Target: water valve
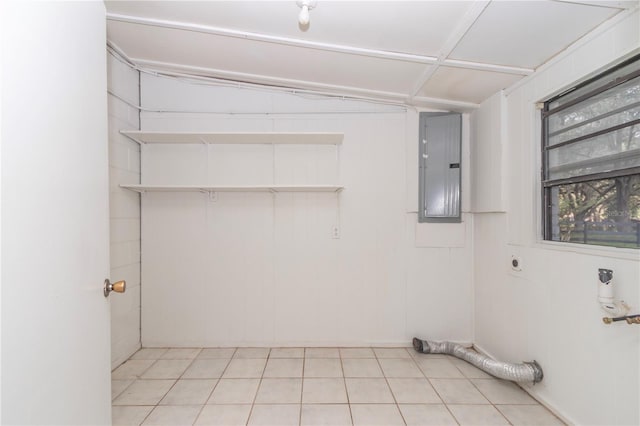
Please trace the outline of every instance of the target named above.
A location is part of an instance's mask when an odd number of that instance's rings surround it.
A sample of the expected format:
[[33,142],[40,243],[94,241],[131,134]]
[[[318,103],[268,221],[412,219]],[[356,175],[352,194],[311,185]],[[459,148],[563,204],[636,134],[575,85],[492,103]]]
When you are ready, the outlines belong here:
[[627,314],[631,308],[622,300],[617,300],[614,298],[613,275],[613,271],[609,269],[599,268],[598,273],[599,280],[598,287],[598,301],[603,309],[609,314],[614,317],[621,317]]

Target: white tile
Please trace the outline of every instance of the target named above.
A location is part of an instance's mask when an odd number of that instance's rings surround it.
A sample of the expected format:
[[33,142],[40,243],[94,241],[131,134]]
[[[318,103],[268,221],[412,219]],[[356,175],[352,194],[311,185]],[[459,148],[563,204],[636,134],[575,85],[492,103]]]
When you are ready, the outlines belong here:
[[453,358],[451,361],[466,378],[493,378],[492,376],[471,364],[463,360]]
[[305,378],[303,384],[303,396],[302,403],[346,403],[348,402],[344,380],[340,378]]
[[140,239],[140,220],[137,218],[110,218],[110,242],[113,243],[125,242],[134,240],[139,241]]
[[301,402],[302,387],[302,378],[264,378],[261,383],[255,401],[256,404],[276,404],[299,403]]
[[495,379],[472,379],[471,381],[492,404],[530,404],[534,405],[539,404],[523,390],[515,384],[508,381]]
[[169,379],[173,378],[175,379],[180,378],[192,361],[183,359],[161,359],[156,361],[150,368],[143,373],[142,378],[149,379]]
[[162,355],[161,359],[168,359],[172,360],[185,359],[193,359],[197,357],[201,350],[200,348],[170,348]]
[[128,170],[135,172],[140,172],[140,148],[136,145],[129,146],[129,153]]
[[264,373],[264,377],[281,378],[289,378],[302,377],[303,369],[303,358],[294,359],[296,358],[270,358],[267,363]]
[[351,408],[354,426],[388,426],[403,425],[405,424],[399,411],[395,404],[353,404]]
[[338,348],[305,348],[305,358],[339,358],[340,354]]
[[139,426],[153,409],[153,406],[112,406],[112,426]]
[[342,377],[343,375],[341,363],[339,358],[306,358],[304,365],[304,377]]
[[383,374],[377,359],[368,359],[348,358],[342,360],[343,368],[345,377],[363,378],[364,377],[383,377]]
[[456,425],[458,424],[445,405],[441,404],[401,404],[399,407],[407,426],[437,426]]
[[490,405],[461,405],[449,404],[448,408],[456,418],[460,425],[478,426],[487,425],[495,426],[498,425],[508,425],[509,423],[505,417],[494,407]]
[[318,405],[302,404],[301,421],[301,426],[338,426],[351,425],[351,415],[349,407],[347,404],[322,404]]
[[254,401],[260,381],[259,379],[220,379],[207,404],[252,404]]
[[197,420],[195,425],[200,426],[245,426],[247,422],[252,406],[248,403],[243,405],[208,405],[204,407]]
[[386,377],[405,378],[424,378],[423,374],[412,359],[378,359],[379,362]]
[[374,351],[377,358],[411,358],[406,348],[373,348]]
[[111,383],[111,396],[112,400],[122,393],[126,388],[134,382],[133,378],[128,380],[112,380]]
[[135,379],[141,376],[154,362],[153,360],[129,360],[124,363],[117,368],[112,372],[112,379],[118,380],[131,379]]
[[188,380],[178,380],[160,403],[162,405],[201,405],[206,403],[212,392],[218,380],[194,380],[190,379]]
[[426,404],[441,403],[441,400],[427,379],[401,378],[389,378],[388,382],[394,396],[398,404]]
[[223,375],[224,378],[258,378],[262,376],[266,363],[267,359],[237,359],[233,358],[230,362],[226,370]]
[[431,378],[464,378],[464,377],[460,370],[451,362],[447,359],[419,359],[415,361],[426,377]]
[[269,356],[270,348],[238,348],[234,354],[234,358],[240,358],[244,359],[251,358],[265,358],[265,359]]
[[279,405],[256,405],[253,407],[251,415],[247,425],[254,426],[297,426],[299,423],[300,409],[300,404],[290,405],[281,404]]
[[137,380],[132,384],[119,396],[114,400],[113,405],[155,405],[161,400],[174,384],[176,380]]
[[340,348],[339,350],[341,358],[375,358],[375,354],[371,348]]
[[350,404],[367,403],[394,403],[393,395],[385,379],[371,378],[347,378],[345,381]]
[[[161,358],[163,354],[167,352],[167,348],[142,348],[135,353],[135,354],[130,357],[130,359],[141,360],[156,360]],[[129,281],[127,281],[127,291],[129,287]]]
[[468,379],[429,379],[432,385],[445,403],[450,404],[490,404]]
[[237,348],[204,348],[198,355],[197,359],[206,359],[227,358],[231,358],[234,354]]
[[109,144],[109,166],[121,169],[128,170],[129,163],[128,158],[128,147],[126,143],[119,142],[112,139]]
[[500,405],[495,407],[515,426],[549,426],[562,425],[565,424],[544,407],[540,405]]
[[276,358],[304,358],[304,348],[272,348],[269,356],[271,359]]
[[164,425],[169,426],[188,425],[192,425],[196,419],[202,407],[198,405],[194,406],[188,405],[190,406],[157,406],[149,415],[143,423],[144,426],[149,425]]
[[192,379],[197,378],[220,378],[225,370],[229,362],[229,359],[220,358],[222,359],[196,359],[187,369],[181,378],[188,378]]

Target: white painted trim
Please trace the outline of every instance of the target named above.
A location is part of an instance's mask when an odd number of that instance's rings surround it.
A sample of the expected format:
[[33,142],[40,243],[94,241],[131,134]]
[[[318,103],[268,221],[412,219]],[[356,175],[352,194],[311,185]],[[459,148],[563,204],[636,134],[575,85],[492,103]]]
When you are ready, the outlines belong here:
[[111,371],[115,370],[118,367],[129,359],[135,353],[142,348],[141,344],[139,341],[134,344],[129,346],[129,349],[125,351],[121,351],[124,353],[128,353],[130,355],[121,355],[116,358],[111,360]]
[[363,48],[353,46],[319,42],[292,38],[268,35],[251,32],[180,22],[107,13],[107,20],[172,29],[188,31],[219,36],[237,38],[255,41],[313,49],[327,51],[399,61],[426,64],[432,64],[438,61],[435,57]]
[[465,112],[479,108],[480,104],[462,101],[450,100],[438,98],[428,97],[413,97],[411,100],[411,105],[419,106],[429,108],[443,108],[441,107],[450,108],[456,108],[463,110],[460,112]]
[[292,144],[335,145],[341,145],[345,134],[332,132],[189,132],[122,130],[119,132],[140,144],[255,144],[285,145]]
[[445,59],[441,64],[441,66],[487,71],[509,74],[520,75],[526,76],[533,74],[535,70],[528,68],[515,67],[475,62],[464,61],[451,59]]
[[200,67],[135,58],[131,58],[131,61],[141,68],[148,67],[152,71],[163,70],[181,72],[186,72],[181,77],[193,77],[197,78],[203,76],[229,80],[243,84],[243,82],[250,81],[254,84],[285,87],[291,90],[308,88],[313,90],[317,89],[341,92],[337,95],[343,96],[347,93],[352,93],[373,96],[379,99],[394,99],[402,102],[406,102],[407,96],[402,93],[389,92],[335,85],[299,80],[230,71]]
[[[369,348],[403,348],[407,349],[411,352],[414,352],[412,344],[410,340],[406,341],[401,341],[328,341],[324,342],[310,341],[293,341],[277,342],[277,348]],[[224,348],[242,348],[246,347],[253,348],[274,348],[274,342],[256,341],[228,341],[223,343],[217,343],[213,346]],[[167,348],[168,346],[163,343],[145,342],[143,348]],[[197,345],[199,344],[177,346],[172,344],[171,347],[176,348],[182,347],[186,348],[203,347],[211,347],[211,345]],[[475,346],[470,341],[453,341],[452,342],[468,348]],[[410,353],[411,356],[416,354]]]
[[[568,425],[572,425],[577,423],[572,421],[552,404],[545,398],[536,393],[530,392],[534,389],[523,386],[516,383],[520,388],[528,394],[535,400],[550,411]],[[482,347],[475,343],[474,342],[473,347],[477,352],[481,354],[489,357],[496,360],[496,357]]]
[[127,65],[132,66],[133,66],[133,64],[130,60],[129,58],[123,50],[114,42],[110,40],[107,40],[107,48],[108,52],[118,59],[123,61],[127,63]]
[[626,6],[622,5],[616,6],[615,3],[623,3],[623,1],[613,2],[610,0],[599,1],[597,0],[590,0],[586,1],[582,0],[550,0],[559,3],[568,3],[581,5],[586,6],[599,7],[613,9],[617,9],[621,10],[633,8],[635,6]]

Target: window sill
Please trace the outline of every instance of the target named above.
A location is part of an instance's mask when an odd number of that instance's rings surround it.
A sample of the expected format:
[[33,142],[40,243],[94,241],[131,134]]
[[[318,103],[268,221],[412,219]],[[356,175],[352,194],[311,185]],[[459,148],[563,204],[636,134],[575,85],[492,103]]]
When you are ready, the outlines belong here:
[[630,260],[640,262],[640,249],[632,249],[580,244],[572,243],[539,240],[532,246],[535,248],[545,250],[553,250],[593,256],[610,257],[618,259]]

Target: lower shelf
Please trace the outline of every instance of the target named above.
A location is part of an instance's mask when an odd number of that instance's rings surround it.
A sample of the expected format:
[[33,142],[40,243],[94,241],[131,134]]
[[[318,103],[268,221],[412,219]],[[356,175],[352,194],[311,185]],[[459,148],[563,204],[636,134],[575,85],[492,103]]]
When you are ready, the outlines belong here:
[[345,186],[335,185],[226,185],[222,186],[210,185],[153,185],[131,184],[122,184],[121,187],[130,190],[141,193],[148,192],[270,192],[274,193],[279,192],[339,192],[343,190]]

